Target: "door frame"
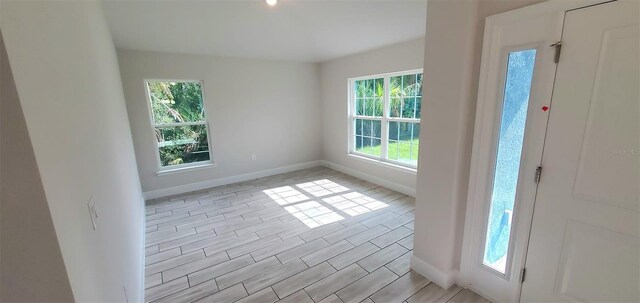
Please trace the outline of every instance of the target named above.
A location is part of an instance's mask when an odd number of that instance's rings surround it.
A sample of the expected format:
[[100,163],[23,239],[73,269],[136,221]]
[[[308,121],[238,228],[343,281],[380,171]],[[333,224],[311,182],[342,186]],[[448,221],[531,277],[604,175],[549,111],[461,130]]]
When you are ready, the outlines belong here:
[[[512,302],[520,300],[521,282],[521,269],[524,268],[533,214],[537,184],[533,182],[535,169],[540,165],[545,136],[548,113],[535,110],[540,104],[550,106],[557,64],[550,65],[548,60],[552,60],[556,52],[550,45],[561,40],[564,16],[567,11],[604,3],[612,0],[552,0],[545,2],[487,17],[485,21],[483,44],[474,130],[473,147],[471,162],[460,270],[457,280],[458,284],[472,290],[493,302]],[[488,269],[482,262],[487,218],[492,189],[495,159],[502,106],[502,91],[506,72],[505,55],[510,51],[514,50],[514,45],[506,46],[502,36],[506,29],[523,20],[527,20],[541,17],[555,20],[555,28],[549,29],[553,34],[549,41],[543,41],[548,45],[537,44],[536,64],[532,84],[517,192],[513,215],[512,229],[508,257],[507,271],[505,275]],[[515,49],[535,45],[537,43],[520,43]]]

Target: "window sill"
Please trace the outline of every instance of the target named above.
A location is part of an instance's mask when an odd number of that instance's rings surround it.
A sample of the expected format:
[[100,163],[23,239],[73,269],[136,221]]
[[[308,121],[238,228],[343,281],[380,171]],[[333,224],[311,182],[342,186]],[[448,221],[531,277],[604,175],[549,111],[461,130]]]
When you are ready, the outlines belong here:
[[204,163],[206,164],[201,164],[190,166],[174,168],[165,169],[157,171],[156,174],[157,176],[161,176],[173,174],[178,173],[204,169],[217,167],[217,163]]
[[352,153],[347,153],[346,155],[351,158],[370,163],[374,164],[381,167],[390,168],[399,171],[412,174],[417,175],[417,167],[404,166],[399,164],[371,158]]

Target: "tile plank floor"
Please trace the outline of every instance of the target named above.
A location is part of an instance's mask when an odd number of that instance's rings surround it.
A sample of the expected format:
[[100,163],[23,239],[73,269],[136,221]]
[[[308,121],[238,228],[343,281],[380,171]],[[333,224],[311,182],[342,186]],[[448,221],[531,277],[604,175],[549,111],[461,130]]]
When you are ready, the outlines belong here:
[[413,247],[413,198],[324,167],[318,167],[146,202],[146,302],[324,302],[372,302],[376,303],[399,302],[488,302],[477,294],[457,286],[445,290],[409,269],[409,261]]

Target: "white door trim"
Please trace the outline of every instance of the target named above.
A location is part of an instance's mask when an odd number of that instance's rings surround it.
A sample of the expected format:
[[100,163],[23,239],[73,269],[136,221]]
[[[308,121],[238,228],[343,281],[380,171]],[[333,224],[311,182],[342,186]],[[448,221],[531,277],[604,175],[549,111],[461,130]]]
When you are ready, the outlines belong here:
[[[524,265],[535,197],[536,186],[533,180],[533,173],[539,164],[542,154],[548,114],[535,109],[541,105],[547,105],[551,98],[555,73],[555,65],[548,62],[554,58],[554,51],[549,45],[560,40],[565,12],[571,10],[606,2],[609,0],[553,0],[488,17],[485,22],[481,68],[480,72],[472,154],[460,273],[457,279],[457,284],[471,289],[494,302],[511,302],[518,301],[520,297],[520,270]],[[536,64],[532,86],[522,157],[516,206],[514,210],[514,219],[509,260],[511,270],[502,276],[483,267],[481,259],[484,242],[485,220],[489,203],[493,178],[493,164],[495,160],[495,150],[499,128],[503,83],[505,71],[504,59],[505,51],[522,45],[537,47]],[[522,20],[531,20],[545,17],[552,22],[545,23],[550,27],[544,41],[506,42],[507,31]]]

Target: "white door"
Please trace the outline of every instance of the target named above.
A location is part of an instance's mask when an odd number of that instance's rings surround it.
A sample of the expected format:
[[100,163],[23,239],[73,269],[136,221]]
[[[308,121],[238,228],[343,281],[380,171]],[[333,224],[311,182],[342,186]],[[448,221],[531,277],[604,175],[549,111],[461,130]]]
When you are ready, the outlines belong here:
[[474,135],[473,151],[461,265],[458,283],[495,302],[513,302],[518,300],[520,293],[520,271],[523,266],[537,185],[534,180],[535,172],[541,161],[550,102],[556,69],[555,48],[550,46],[560,40],[565,9],[543,4],[488,17],[486,21],[481,72]]
[[640,93],[639,0],[621,0],[567,12],[562,35],[562,51],[558,65],[542,161],[542,175],[538,188],[526,261],[526,274],[522,289],[521,301],[640,302],[639,206],[640,202]]

